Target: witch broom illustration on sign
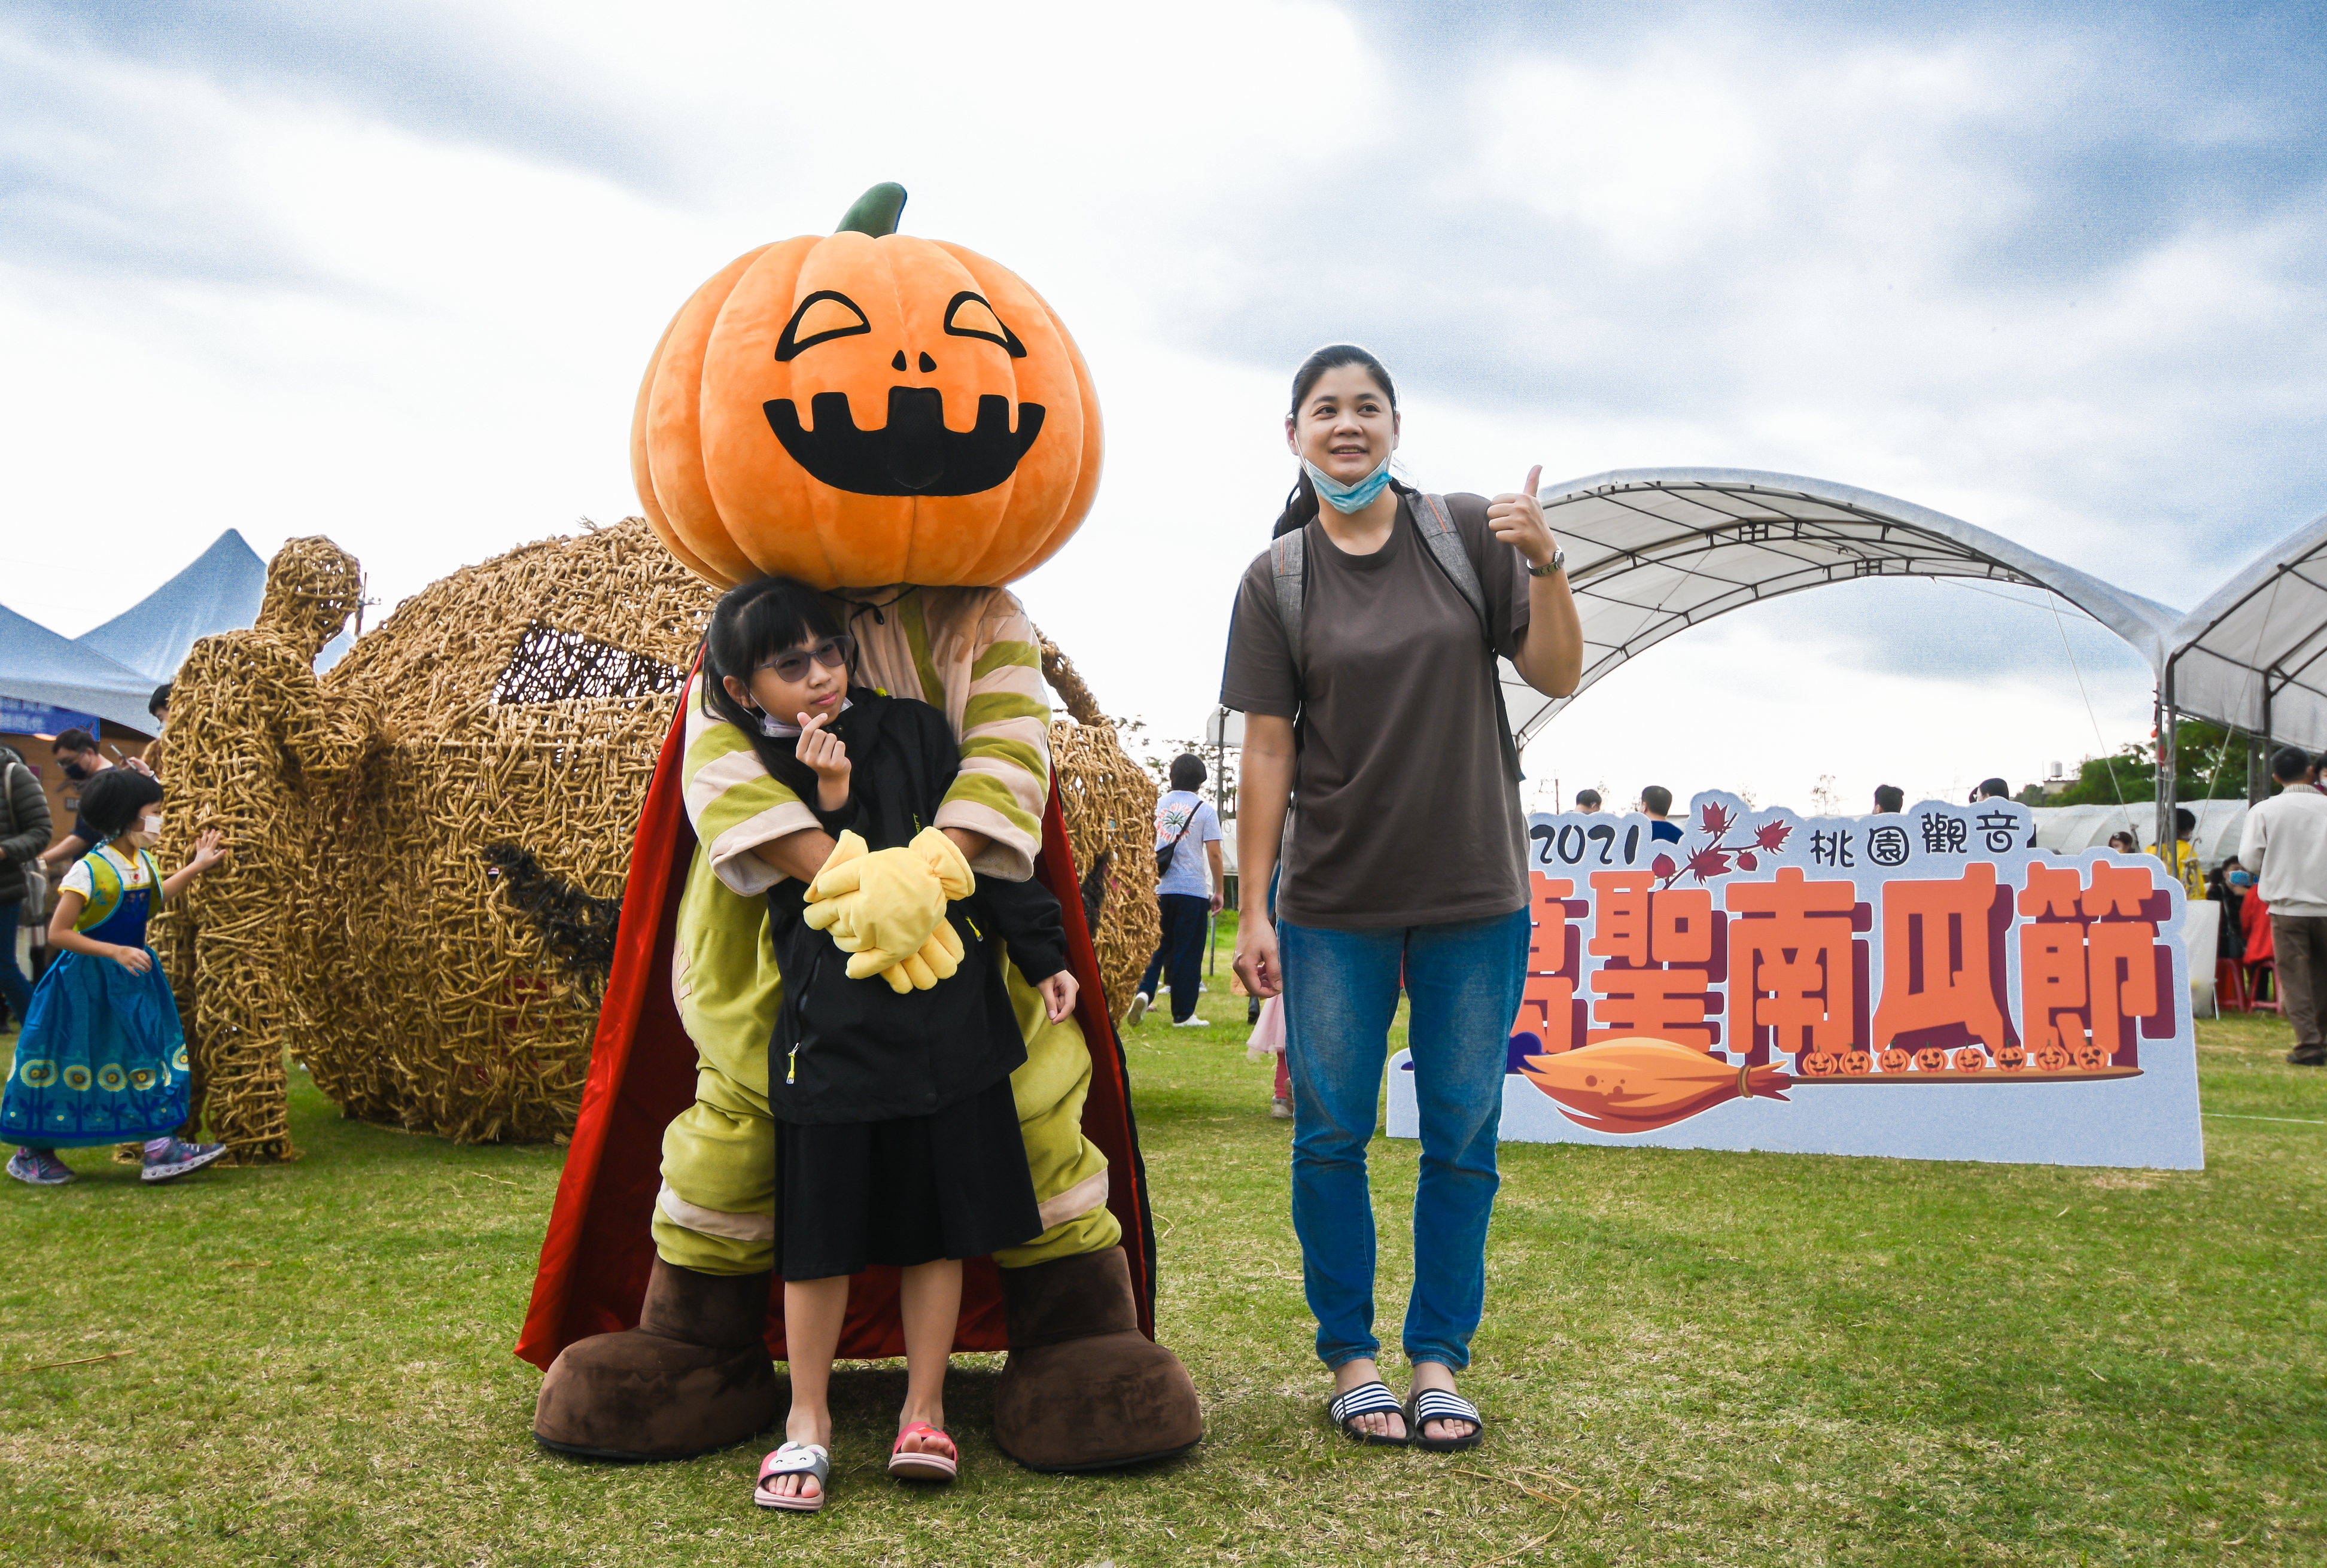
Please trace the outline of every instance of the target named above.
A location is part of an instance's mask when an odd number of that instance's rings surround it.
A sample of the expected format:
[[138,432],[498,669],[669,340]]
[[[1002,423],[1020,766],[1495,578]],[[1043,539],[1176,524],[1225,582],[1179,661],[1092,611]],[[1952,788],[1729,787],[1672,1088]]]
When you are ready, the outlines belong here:
[[[1537,815],[1529,826],[1534,929],[1526,993],[1511,1041],[1502,1136],[1515,1141],[1615,1138],[1671,1144],[2057,1162],[2194,1165],[2201,1162],[2180,887],[2150,860],[2094,852],[2060,857],[2037,848],[2026,808],[1994,800],[1971,808],[1928,801],[1899,815],[1813,820],[1709,793],[1693,801],[1687,843],[1659,843],[1643,818]],[[1410,1078],[1393,1077],[1390,1130],[1398,1135],[1412,1104]]]

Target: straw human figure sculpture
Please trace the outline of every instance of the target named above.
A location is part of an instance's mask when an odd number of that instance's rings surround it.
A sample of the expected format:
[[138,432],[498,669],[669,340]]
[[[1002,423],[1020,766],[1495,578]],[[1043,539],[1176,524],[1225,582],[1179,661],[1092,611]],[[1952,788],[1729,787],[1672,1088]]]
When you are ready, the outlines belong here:
[[164,863],[185,860],[199,830],[220,829],[230,858],[196,882],[157,924],[156,938],[181,1013],[192,1072],[192,1122],[229,1146],[231,1162],[249,1164],[290,1158],[285,1059],[309,1050],[324,999],[313,984],[328,959],[322,935],[334,906],[338,873],[323,853],[328,804],[337,788],[384,739],[378,706],[360,693],[326,696],[313,665],[358,606],[362,587],[357,561],[322,536],[291,539],[270,563],[263,604],[253,627],[197,640],[176,677],[165,770]]

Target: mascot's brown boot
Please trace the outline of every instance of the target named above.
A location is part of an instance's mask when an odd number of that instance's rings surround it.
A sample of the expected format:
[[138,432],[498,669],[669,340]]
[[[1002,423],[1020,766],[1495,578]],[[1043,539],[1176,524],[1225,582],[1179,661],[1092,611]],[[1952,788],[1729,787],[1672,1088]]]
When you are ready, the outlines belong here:
[[657,1257],[637,1329],[580,1339],[562,1351],[547,1373],[537,1400],[534,1434],[544,1446],[577,1455],[622,1461],[676,1460],[739,1442],[775,1422],[780,1411],[778,1384],[763,1337],[772,1274],[720,1276],[671,1265]]
[[1201,1438],[1201,1410],[1190,1376],[1175,1355],[1141,1334],[1126,1259],[1120,1246],[1102,1253],[1065,1258],[1025,1268],[999,1270],[1010,1349],[995,1402],[996,1443],[1011,1459],[1030,1469],[1052,1472],[1110,1469],[1178,1454]]

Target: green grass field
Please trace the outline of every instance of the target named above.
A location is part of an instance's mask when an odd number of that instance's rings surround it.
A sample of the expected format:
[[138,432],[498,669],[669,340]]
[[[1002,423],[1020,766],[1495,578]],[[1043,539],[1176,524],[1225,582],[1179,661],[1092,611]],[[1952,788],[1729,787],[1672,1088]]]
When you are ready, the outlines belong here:
[[[2327,1562],[2327,1073],[2287,1069],[2275,1020],[2201,1025],[2209,1170],[2180,1173],[1509,1145],[1472,1391],[1493,1423],[1486,1447],[1465,1456],[1353,1447],[1328,1432],[1286,1210],[1286,1124],[1267,1119],[1268,1070],[1243,1059],[1242,1002],[1225,994],[1225,961],[1205,1031],[1145,1025],[1129,1046],[1163,1246],[1162,1334],[1187,1360],[1208,1406],[1208,1440],[1184,1460],[1121,1475],[1058,1479],[1017,1470],[986,1437],[996,1358],[962,1358],[949,1390],[965,1479],[949,1492],[903,1491],[881,1474],[902,1370],[876,1364],[840,1374],[834,1502],[821,1517],[764,1516],[748,1502],[759,1442],[683,1464],[619,1469],[542,1452],[527,1433],[538,1375],[509,1355],[559,1166],[556,1148],[463,1148],[341,1121],[301,1076],[293,1108],[302,1161],[146,1190],[100,1150],[71,1156],[83,1179],[57,1191],[0,1185],[0,1560],[12,1563],[2153,1563]],[[1400,1312],[1415,1147],[1386,1143],[1378,1153],[1387,1329]]]

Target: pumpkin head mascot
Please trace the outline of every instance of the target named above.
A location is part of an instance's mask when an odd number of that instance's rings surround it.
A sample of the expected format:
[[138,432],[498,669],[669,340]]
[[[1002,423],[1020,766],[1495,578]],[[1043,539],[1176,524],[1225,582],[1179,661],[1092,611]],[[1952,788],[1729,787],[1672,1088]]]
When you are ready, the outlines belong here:
[[[889,184],[866,192],[834,235],[797,238],[743,255],[696,291],[667,329],[639,394],[633,464],[649,519],[674,555],[721,586],[777,573],[826,587],[857,644],[852,682],[922,699],[948,715],[961,763],[934,821],[984,878],[1042,878],[1059,895],[1081,997],[1077,1014],[1055,1025],[1014,966],[1005,972],[1028,1052],[1011,1081],[1044,1231],[967,1271],[956,1349],[1011,1351],[996,1398],[996,1441],[1018,1461],[1044,1470],[1106,1469],[1182,1451],[1201,1436],[1201,1411],[1186,1369],[1152,1338],[1155,1247],[1119,1048],[1107,1014],[1048,764],[1048,716],[1033,629],[1005,584],[1061,548],[1089,509],[1099,471],[1099,411],[1078,350],[1047,303],[1006,269],[961,247],[894,233],[905,192]],[[547,1367],[534,1430],[547,1446],[612,1459],[677,1458],[744,1440],[780,1416],[780,1292],[772,1292],[776,1151],[768,1100],[769,1047],[781,996],[762,897],[785,873],[759,853],[792,835],[820,833],[816,817],[689,686],[642,814],[592,1069],[519,1353]],[[842,894],[831,931],[853,949],[911,957],[935,929],[944,904],[902,909]],[[874,1268],[853,1282],[840,1357],[901,1356],[895,1270]]]

